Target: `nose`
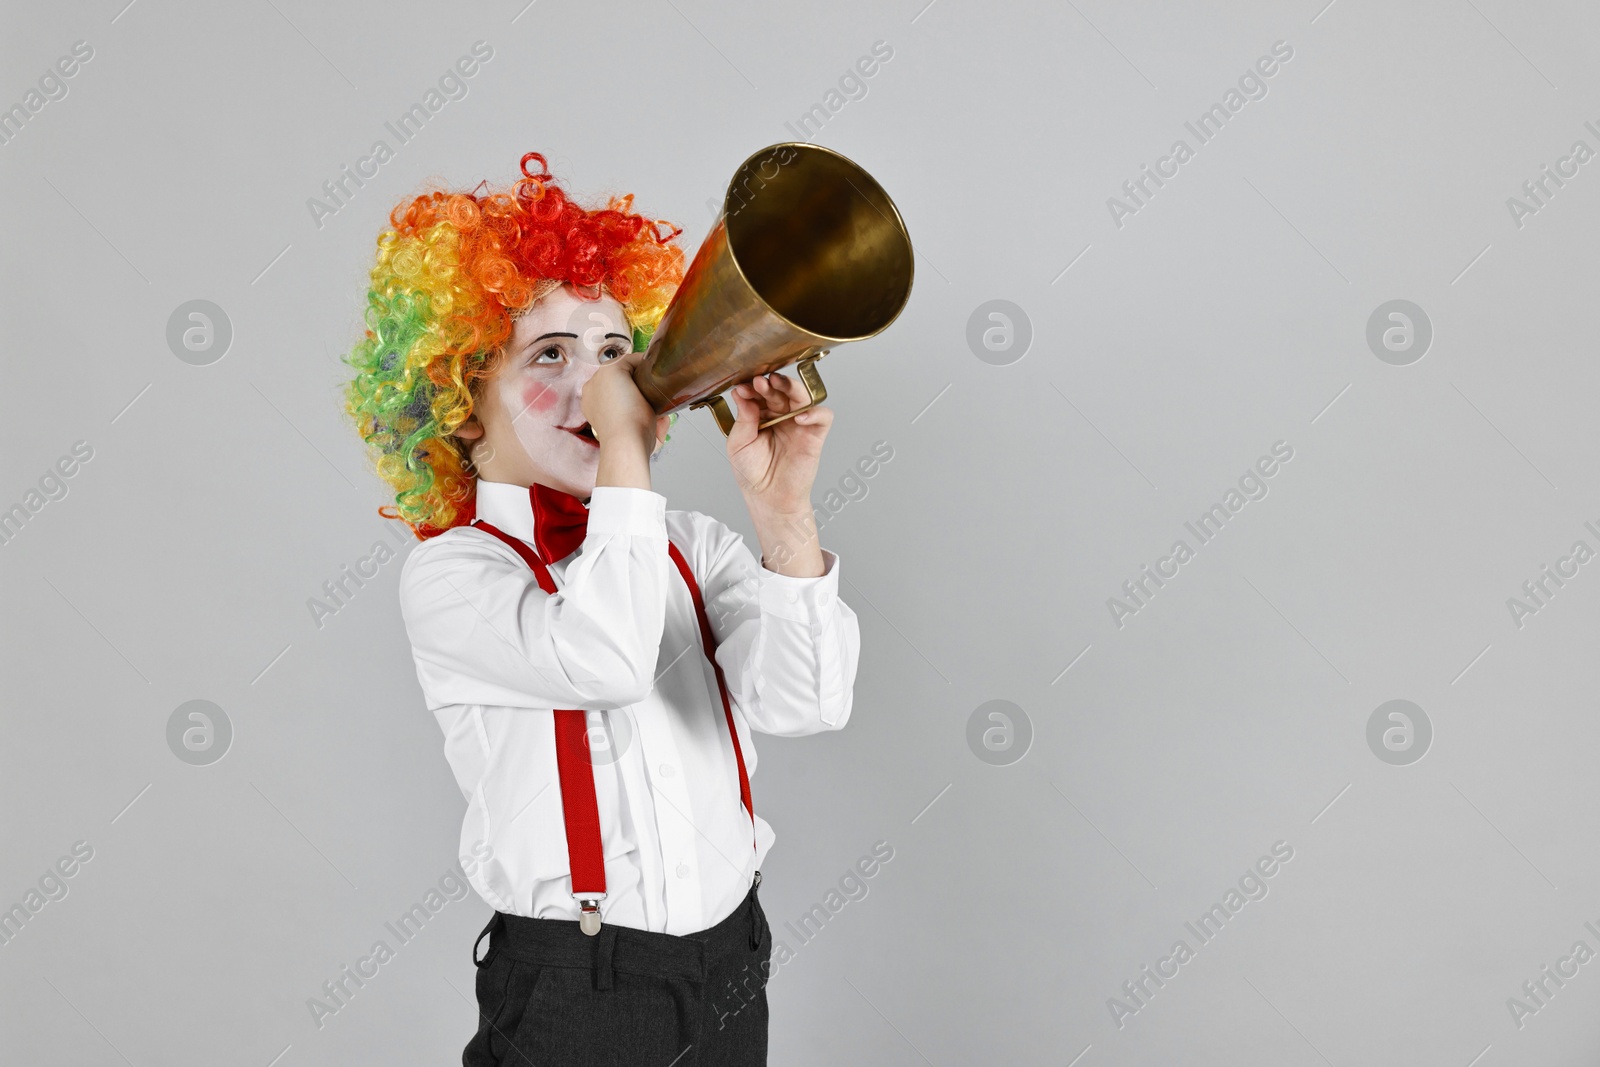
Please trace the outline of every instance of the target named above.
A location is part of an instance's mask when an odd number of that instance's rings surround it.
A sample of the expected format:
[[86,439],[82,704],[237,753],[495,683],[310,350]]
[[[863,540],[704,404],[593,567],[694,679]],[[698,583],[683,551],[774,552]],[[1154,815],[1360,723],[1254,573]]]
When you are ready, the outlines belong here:
[[597,362],[581,359],[576,361],[570,373],[574,375],[574,383],[571,393],[573,404],[581,419],[583,397],[585,384],[599,371],[600,366]]
[[577,400],[581,402],[584,386],[599,370],[600,366],[597,362],[579,359],[574,363],[574,371],[575,379],[574,394]]

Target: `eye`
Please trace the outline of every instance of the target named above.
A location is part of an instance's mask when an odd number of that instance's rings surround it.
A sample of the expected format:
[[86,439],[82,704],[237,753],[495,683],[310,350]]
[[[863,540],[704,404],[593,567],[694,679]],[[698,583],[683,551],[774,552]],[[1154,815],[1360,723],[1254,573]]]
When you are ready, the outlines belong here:
[[544,360],[544,357],[554,355],[557,360],[564,358],[564,354],[559,346],[552,345],[536,354],[531,362],[535,363],[539,363]]
[[620,344],[613,344],[606,349],[605,353],[609,355],[611,360],[620,359],[630,351],[630,349]]

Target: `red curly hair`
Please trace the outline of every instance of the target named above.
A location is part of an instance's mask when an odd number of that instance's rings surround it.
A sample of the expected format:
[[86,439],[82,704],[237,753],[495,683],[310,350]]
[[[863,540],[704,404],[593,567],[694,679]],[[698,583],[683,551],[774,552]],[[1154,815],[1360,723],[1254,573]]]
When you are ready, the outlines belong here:
[[344,359],[357,372],[345,388],[345,408],[367,443],[378,471],[395,490],[395,502],[379,513],[406,521],[421,540],[472,520],[476,482],[461,442],[452,435],[473,412],[474,386],[497,372],[516,316],[564,282],[596,296],[605,291],[622,303],[637,352],[644,349],[684,275],[684,251],[671,243],[683,230],[631,212],[632,194],[611,200],[605,208],[584,209],[556,185],[543,155],[531,151],[520,159],[522,178],[508,191],[487,190],[486,181],[471,193],[433,191],[398,204],[390,214],[391,228],[380,234],[367,302],[365,336]]

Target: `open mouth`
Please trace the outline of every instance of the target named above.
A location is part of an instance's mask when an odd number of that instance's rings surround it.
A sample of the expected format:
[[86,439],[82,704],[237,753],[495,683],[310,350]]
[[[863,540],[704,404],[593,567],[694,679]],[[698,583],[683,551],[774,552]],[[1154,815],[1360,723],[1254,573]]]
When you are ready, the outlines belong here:
[[578,427],[563,427],[566,431],[591,444],[598,445],[598,442],[589,423],[587,422]]

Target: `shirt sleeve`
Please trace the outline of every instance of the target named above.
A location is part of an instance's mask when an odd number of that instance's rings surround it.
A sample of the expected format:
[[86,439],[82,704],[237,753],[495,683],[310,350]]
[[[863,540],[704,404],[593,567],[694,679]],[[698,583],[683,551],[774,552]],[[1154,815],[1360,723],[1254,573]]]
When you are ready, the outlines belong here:
[[606,710],[638,703],[650,692],[664,627],[668,568],[665,497],[648,489],[602,486],[592,492],[585,541],[566,565],[558,593],[545,594],[531,569],[493,536],[477,530],[451,531],[413,548],[399,580],[401,606],[422,690],[431,710],[453,704]]
[[823,548],[825,573],[812,579],[781,575],[760,565],[740,535],[714,519],[710,570],[702,582],[708,619],[717,642],[716,657],[732,694],[752,730],[772,735],[799,736],[843,728],[851,713],[860,646],[858,619],[838,595],[840,557]]

